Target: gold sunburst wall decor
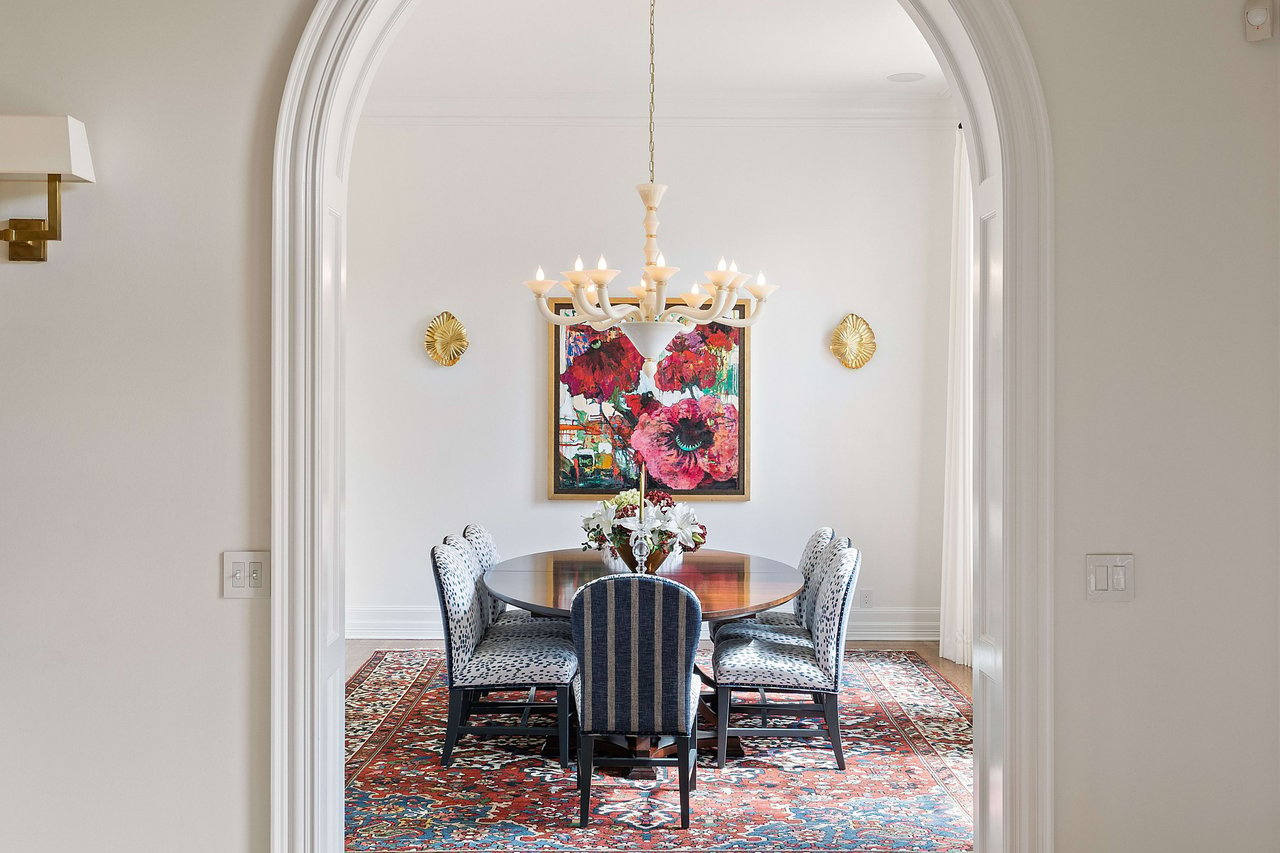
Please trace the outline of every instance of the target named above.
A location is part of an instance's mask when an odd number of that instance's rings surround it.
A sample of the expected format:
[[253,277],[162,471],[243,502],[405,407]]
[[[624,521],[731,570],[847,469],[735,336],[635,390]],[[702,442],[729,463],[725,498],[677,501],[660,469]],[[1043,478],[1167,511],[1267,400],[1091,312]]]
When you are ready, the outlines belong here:
[[830,346],[831,351],[844,366],[851,369],[861,368],[871,359],[877,349],[874,333],[869,324],[860,316],[850,313],[837,325],[832,334]]
[[446,367],[455,365],[468,348],[469,340],[466,328],[452,313],[445,311],[437,315],[428,325],[424,340],[424,347],[428,355],[436,362]]

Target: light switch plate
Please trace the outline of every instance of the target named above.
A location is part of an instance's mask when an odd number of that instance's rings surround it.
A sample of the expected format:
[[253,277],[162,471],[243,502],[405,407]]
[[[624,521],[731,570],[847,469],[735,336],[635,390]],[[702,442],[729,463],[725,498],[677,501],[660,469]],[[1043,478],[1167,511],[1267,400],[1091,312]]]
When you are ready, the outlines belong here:
[[1091,601],[1102,601],[1125,602],[1132,601],[1134,597],[1134,572],[1135,560],[1133,554],[1087,554],[1086,559],[1085,587],[1087,599]]
[[242,552],[222,552],[222,592],[224,598],[269,598],[271,585],[270,552],[264,551],[246,551]]

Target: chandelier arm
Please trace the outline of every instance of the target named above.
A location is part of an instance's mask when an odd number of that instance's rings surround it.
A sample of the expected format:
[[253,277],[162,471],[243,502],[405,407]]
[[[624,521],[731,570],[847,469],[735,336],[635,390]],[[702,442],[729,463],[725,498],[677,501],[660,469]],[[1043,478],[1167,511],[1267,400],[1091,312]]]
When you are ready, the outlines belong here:
[[574,286],[572,289],[572,299],[574,307],[583,318],[583,322],[587,320],[593,320],[609,319],[601,309],[588,303],[585,296],[585,292],[586,288],[582,286]]
[[642,309],[637,306],[613,306],[609,298],[607,286],[597,288],[599,304],[605,316],[615,321],[620,321],[636,314],[642,314]]
[[655,298],[653,310],[654,316],[658,317],[662,315],[666,309],[667,302],[666,293],[667,281],[657,281],[655,288]]
[[700,324],[717,321],[733,302],[733,292],[726,288],[717,288],[712,303],[705,309],[695,309],[688,307],[677,306],[665,310],[665,315],[682,317]]
[[547,321],[557,326],[568,326],[580,324],[586,320],[579,315],[558,315],[551,311],[545,296],[536,296],[535,299],[538,304],[540,312]]
[[729,317],[718,319],[715,322],[728,326],[738,328],[745,328],[754,325],[759,319],[766,301],[765,299],[760,299],[755,302],[753,309],[749,315],[743,318],[737,318]]

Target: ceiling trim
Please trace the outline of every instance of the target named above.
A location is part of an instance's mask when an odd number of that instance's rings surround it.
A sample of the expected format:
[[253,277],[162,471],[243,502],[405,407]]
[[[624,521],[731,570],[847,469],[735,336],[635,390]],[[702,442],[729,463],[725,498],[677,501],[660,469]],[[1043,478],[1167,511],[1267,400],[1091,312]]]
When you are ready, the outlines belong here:
[[[899,97],[878,95],[850,96],[801,94],[772,96],[670,97],[662,99],[656,125],[670,127],[868,127],[929,129],[954,127],[959,115],[952,99],[944,94]],[[369,98],[359,123],[364,126],[519,126],[622,127],[647,126],[648,116],[636,109],[643,106],[642,97],[566,95],[525,98]]]

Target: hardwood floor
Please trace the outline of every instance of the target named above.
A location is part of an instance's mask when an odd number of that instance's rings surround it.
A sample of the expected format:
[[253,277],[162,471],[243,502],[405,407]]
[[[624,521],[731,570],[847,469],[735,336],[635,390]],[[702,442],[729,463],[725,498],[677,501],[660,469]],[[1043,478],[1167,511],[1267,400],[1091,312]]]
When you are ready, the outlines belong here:
[[[910,650],[919,653],[936,670],[946,678],[966,696],[972,698],[972,669],[939,657],[939,642],[852,642],[847,644],[848,649]],[[345,653],[346,677],[350,677],[377,649],[443,648],[443,640],[361,640],[347,639]]]

